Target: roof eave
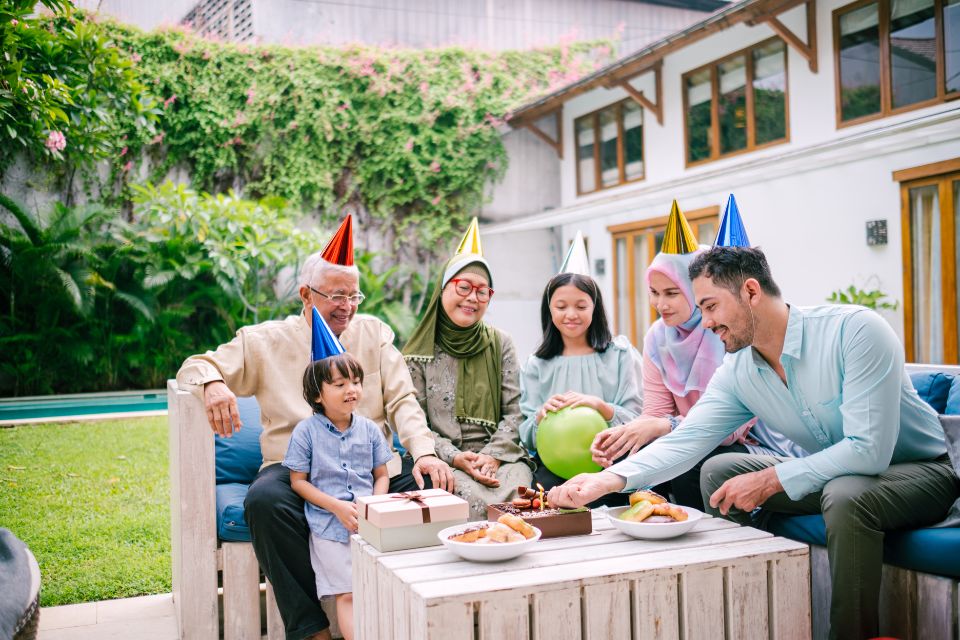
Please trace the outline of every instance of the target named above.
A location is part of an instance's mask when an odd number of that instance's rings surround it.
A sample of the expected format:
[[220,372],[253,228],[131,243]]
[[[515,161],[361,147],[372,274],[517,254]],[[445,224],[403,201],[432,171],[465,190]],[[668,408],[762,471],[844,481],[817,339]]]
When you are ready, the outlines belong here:
[[743,22],[748,22],[763,14],[778,14],[807,0],[743,0],[709,16],[704,20],[664,38],[581,79],[533,101],[512,112],[509,122],[514,128],[519,128],[555,110],[568,100],[597,87],[609,88],[657,66],[667,54],[715,33]]

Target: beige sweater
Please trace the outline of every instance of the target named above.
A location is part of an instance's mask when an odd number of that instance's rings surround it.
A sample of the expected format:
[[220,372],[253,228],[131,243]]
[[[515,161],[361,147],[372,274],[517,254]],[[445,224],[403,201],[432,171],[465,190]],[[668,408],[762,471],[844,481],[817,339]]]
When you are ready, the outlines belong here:
[[[313,413],[302,396],[302,376],[310,360],[311,332],[303,313],[280,321],[270,321],[239,329],[234,339],[213,351],[189,357],[178,372],[177,381],[181,388],[203,399],[203,384],[213,381],[224,381],[237,396],[256,396],[260,407],[263,432],[260,439],[264,466],[282,461],[293,429],[302,420]],[[391,427],[397,431],[401,443],[415,459],[425,455],[435,455],[434,440],[416,396],[408,370],[401,354],[393,345],[394,333],[386,324],[371,316],[357,314],[340,337],[343,347],[358,360],[364,369],[363,393],[358,412],[379,424],[388,442],[392,441]],[[400,459],[397,454],[387,467],[391,477],[400,473]]]

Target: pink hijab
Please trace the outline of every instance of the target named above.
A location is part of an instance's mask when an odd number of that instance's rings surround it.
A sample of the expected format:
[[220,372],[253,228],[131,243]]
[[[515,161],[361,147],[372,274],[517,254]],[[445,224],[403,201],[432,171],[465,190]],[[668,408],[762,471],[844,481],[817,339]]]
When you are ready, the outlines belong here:
[[649,287],[651,272],[661,273],[679,287],[693,311],[690,317],[682,324],[676,327],[669,327],[660,318],[653,324],[645,336],[644,351],[659,370],[665,386],[677,397],[685,397],[691,391],[703,391],[723,359],[725,351],[722,341],[711,331],[703,328],[701,312],[695,304],[688,267],[701,250],[686,254],[657,254],[647,269],[646,278]]

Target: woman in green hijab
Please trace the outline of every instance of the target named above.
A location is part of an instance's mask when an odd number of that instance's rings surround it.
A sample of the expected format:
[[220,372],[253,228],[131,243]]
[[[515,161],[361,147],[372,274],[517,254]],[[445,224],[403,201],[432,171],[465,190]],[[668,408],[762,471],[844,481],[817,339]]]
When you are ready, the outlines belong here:
[[532,463],[519,441],[518,427],[522,420],[519,404],[519,369],[515,348],[510,336],[481,321],[493,294],[489,266],[481,255],[458,253],[446,265],[426,312],[403,351],[421,405],[436,439],[436,454],[455,469],[456,494],[469,502],[472,520],[486,520],[486,505],[513,499],[517,486],[530,486],[532,479]]

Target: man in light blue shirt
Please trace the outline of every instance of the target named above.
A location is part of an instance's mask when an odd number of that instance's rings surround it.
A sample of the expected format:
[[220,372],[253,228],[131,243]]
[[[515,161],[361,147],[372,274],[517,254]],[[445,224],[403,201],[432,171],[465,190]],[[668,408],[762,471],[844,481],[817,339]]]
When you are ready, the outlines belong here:
[[717,247],[700,256],[689,267],[695,295],[704,323],[722,339],[729,355],[681,426],[628,459],[600,473],[579,475],[549,493],[551,505],[579,506],[611,491],[632,490],[666,481],[687,470],[753,414],[811,453],[808,457],[794,459],[745,454],[724,454],[711,459],[702,467],[701,484],[710,512],[749,525],[751,512],[762,504],[765,511],[797,514],[824,513],[833,586],[831,638],[857,639],[877,636],[879,588],[885,530],[920,527],[940,521],[960,493],[960,483],[947,460],[944,435],[935,412],[919,398],[905,371],[903,349],[895,333],[874,311],[852,306],[790,307],[781,298],[762,251],[753,248]]

